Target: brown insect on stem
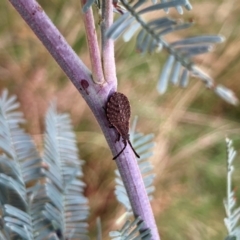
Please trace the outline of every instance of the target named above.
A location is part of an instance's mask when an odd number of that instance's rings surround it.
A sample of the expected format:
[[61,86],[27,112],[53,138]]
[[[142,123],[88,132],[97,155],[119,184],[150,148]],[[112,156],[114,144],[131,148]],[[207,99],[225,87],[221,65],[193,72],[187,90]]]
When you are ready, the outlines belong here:
[[131,114],[131,110],[129,101],[127,97],[123,94],[118,92],[116,92],[112,94],[107,103],[106,112],[107,117],[110,123],[110,127],[114,127],[117,130],[118,134],[117,138],[115,142],[119,141],[121,136],[124,144],[124,145],[123,149],[112,159],[114,160],[124,151],[128,143],[137,157],[140,158],[140,157],[136,152],[133,147],[129,139],[129,122]]

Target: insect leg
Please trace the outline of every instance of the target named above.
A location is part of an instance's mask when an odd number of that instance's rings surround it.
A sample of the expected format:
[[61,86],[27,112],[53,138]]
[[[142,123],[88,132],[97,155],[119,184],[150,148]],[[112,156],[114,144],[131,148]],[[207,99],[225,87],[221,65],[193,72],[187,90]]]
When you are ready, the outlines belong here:
[[115,143],[119,141],[120,141],[120,136],[121,136],[117,131],[117,137],[115,141]]
[[114,160],[124,151],[127,145],[127,143],[124,139],[123,144],[124,142],[124,146],[123,149],[112,159]]
[[128,142],[134,153],[135,153],[136,157],[140,158],[140,157],[134,149],[130,141],[128,139]]

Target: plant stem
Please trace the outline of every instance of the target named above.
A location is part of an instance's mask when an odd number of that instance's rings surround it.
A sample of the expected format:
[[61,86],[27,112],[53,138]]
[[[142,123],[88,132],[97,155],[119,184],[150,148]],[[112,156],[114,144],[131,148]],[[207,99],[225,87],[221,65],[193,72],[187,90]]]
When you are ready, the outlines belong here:
[[113,81],[117,83],[116,72],[115,62],[114,51],[114,42],[112,39],[108,39],[105,35],[106,32],[108,28],[112,25],[113,21],[113,7],[112,0],[103,0],[102,3],[102,11],[101,32],[101,36],[102,58],[104,73],[105,79],[108,83],[109,82]]
[[[115,75],[115,69],[110,69],[114,64],[113,43],[106,41],[105,57],[109,54],[109,56],[112,62],[104,65],[104,73],[107,73],[105,77],[107,81],[102,84],[95,84],[93,80],[90,72],[68,44],[58,30],[47,16],[43,10],[35,0],[9,0],[22,17],[41,41],[74,85],[90,107],[102,130],[114,157],[123,147],[123,143],[121,142],[115,143],[116,133],[114,129],[109,128],[109,125],[104,108],[108,99],[111,94],[116,91],[117,83]],[[116,162],[129,196],[133,211],[135,216],[139,216],[146,222],[146,228],[151,228],[152,240],[158,240],[159,236],[149,201],[144,186],[140,171],[131,148],[128,145],[124,152],[117,158]]]
[[[94,20],[92,9],[91,7],[87,12],[82,14],[83,16],[84,23],[85,27],[85,31],[88,45],[90,58],[91,62],[93,79],[95,83],[102,84],[104,81],[103,71],[101,59],[100,52],[98,44],[97,37]],[[81,4],[83,7],[86,1],[87,0],[81,0]]]

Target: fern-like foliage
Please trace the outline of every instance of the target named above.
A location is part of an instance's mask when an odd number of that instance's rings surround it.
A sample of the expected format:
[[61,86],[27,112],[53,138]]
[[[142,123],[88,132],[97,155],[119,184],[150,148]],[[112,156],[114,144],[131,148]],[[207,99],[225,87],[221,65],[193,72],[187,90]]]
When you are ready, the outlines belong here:
[[236,207],[236,200],[234,191],[232,189],[232,176],[234,169],[233,162],[235,158],[236,154],[236,152],[233,147],[232,144],[232,140],[231,140],[227,138],[226,140],[227,148],[227,197],[224,201],[224,204],[226,213],[226,217],[224,220],[224,222],[226,226],[228,231],[228,235],[225,240],[240,240],[240,227],[236,225],[239,223],[240,215],[240,207]]
[[19,125],[25,122],[22,113],[17,111],[19,104],[16,100],[16,96],[8,97],[8,91],[3,91],[0,101],[0,148],[1,152],[0,159],[0,200],[2,208],[3,224],[2,234],[8,239],[17,239],[19,236],[22,239],[32,239],[34,232],[34,224],[32,220],[28,199],[28,192],[26,186],[32,182],[36,182],[42,176],[41,171],[41,159],[37,152],[37,151],[30,136],[21,129]]
[[44,214],[47,219],[53,221],[57,229],[61,229],[67,239],[75,238],[86,239],[87,228],[88,226],[85,222],[89,214],[88,203],[87,199],[83,195],[83,191],[85,184],[78,178],[83,176],[81,166],[83,162],[78,159],[78,150],[76,144],[75,134],[73,132],[69,117],[67,114],[57,114],[53,104],[47,113],[46,122],[45,146],[43,160],[46,164],[48,166],[44,173],[51,181],[49,183],[49,191],[48,193],[52,203],[46,204]]
[[[153,153],[152,154],[152,149],[154,145],[153,139],[155,135],[151,134],[145,135],[141,133],[137,133],[135,130],[136,128],[137,118],[135,118],[132,126],[130,132],[130,139],[134,148],[138,152],[141,157],[137,159],[138,163],[143,179],[144,183],[149,199],[152,200],[152,193],[154,192],[155,188],[153,185],[154,177],[155,179],[155,174],[153,174],[153,167],[149,161],[147,160]],[[115,173],[116,176],[115,179],[116,184],[115,189],[115,194],[117,198],[117,199],[125,208],[127,212],[131,214],[133,212],[132,211],[129,199],[119,172],[116,168]]]
[[143,231],[142,230],[140,234],[139,231],[144,225],[144,222],[139,218],[141,217],[137,217],[132,223],[130,220],[127,220],[121,229],[122,230],[114,231],[110,232],[109,235],[110,236],[112,240],[146,240],[151,238],[151,233],[150,229],[147,229]]
[[26,239],[33,240],[52,239],[70,239],[74,237],[85,239],[87,231],[85,222],[88,212],[87,199],[82,195],[84,183],[78,179],[82,175],[80,163],[78,161],[78,153],[69,119],[66,115],[58,115],[53,106],[50,108],[46,122],[46,136],[44,156],[42,160],[30,136],[24,132],[20,125],[25,122],[22,113],[17,111],[19,105],[16,101],[16,96],[8,97],[7,91],[3,91],[0,101],[0,204],[2,221],[0,231],[0,239]]
[[221,85],[216,85],[211,77],[201,70],[194,64],[193,59],[196,55],[206,53],[212,50],[214,44],[221,43],[225,39],[221,36],[212,36],[208,35],[204,36],[198,36],[184,39],[169,43],[164,38],[167,34],[184,29],[188,28],[193,25],[191,22],[185,23],[166,17],[162,17],[146,22],[142,17],[143,14],[159,10],[164,10],[167,12],[169,8],[176,8],[179,13],[183,13],[182,7],[183,7],[190,11],[192,7],[188,0],[182,0],[162,1],[161,3],[157,3],[145,8],[141,8],[142,5],[148,1],[142,0],[132,2],[124,0],[120,0],[126,11],[123,15],[118,18],[106,33],[106,37],[116,39],[123,34],[124,40],[129,41],[138,30],[136,44],[137,50],[144,54],[148,52],[151,53],[155,51],[159,52],[163,48],[170,54],[162,70],[158,82],[157,89],[160,94],[166,93],[169,83],[183,87],[187,87],[190,75],[197,77],[203,81],[208,89],[212,89],[215,93],[228,102],[232,104],[237,104],[238,101],[233,92]]

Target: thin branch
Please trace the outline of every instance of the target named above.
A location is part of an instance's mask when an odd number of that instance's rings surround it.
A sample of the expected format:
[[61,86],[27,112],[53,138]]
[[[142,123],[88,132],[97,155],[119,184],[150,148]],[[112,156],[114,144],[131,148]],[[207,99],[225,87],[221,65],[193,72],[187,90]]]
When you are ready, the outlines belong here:
[[[121,142],[115,143],[116,133],[113,129],[109,128],[109,123],[106,117],[106,114],[103,108],[106,104],[107,100],[112,93],[116,91],[117,81],[116,83],[115,69],[107,68],[108,72],[106,79],[107,81],[100,85],[93,82],[90,72],[72,49],[67,43],[62,35],[47,16],[43,10],[35,0],[9,0],[22,17],[31,28],[63,70],[85,100],[89,106],[98,122],[104,134],[114,157],[123,147],[123,143]],[[158,240],[159,236],[152,211],[139,169],[133,153],[129,146],[127,146],[124,152],[116,161],[120,173],[129,196],[133,211],[135,216],[140,216],[142,220],[146,223],[146,228],[151,228],[152,240]],[[113,48],[113,42],[108,42],[108,52],[111,61],[114,61]],[[107,65],[110,67],[116,63],[112,62],[112,64]]]
[[[104,81],[103,71],[102,66],[100,52],[97,37],[92,9],[93,8],[89,8],[87,12],[82,14],[83,16],[84,23],[85,27],[85,31],[88,45],[90,58],[91,62],[93,79],[95,83],[102,84]],[[86,0],[81,0],[81,4],[83,7],[86,2]]]
[[110,39],[109,39],[105,36],[106,34],[107,29],[112,25],[113,21],[113,5],[111,0],[103,0],[102,3],[102,15],[101,30],[102,50],[102,58],[104,73],[105,79],[108,83],[113,81],[117,86],[116,69],[115,65],[114,46],[114,40]]

